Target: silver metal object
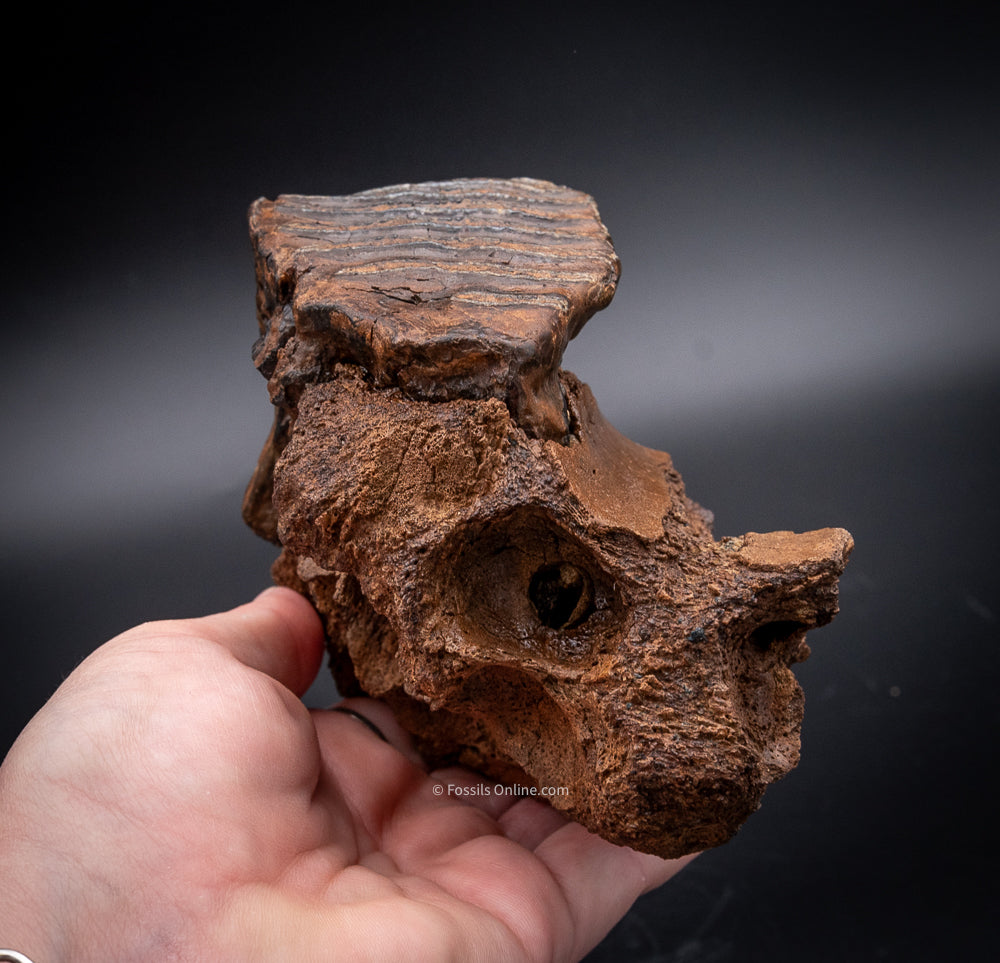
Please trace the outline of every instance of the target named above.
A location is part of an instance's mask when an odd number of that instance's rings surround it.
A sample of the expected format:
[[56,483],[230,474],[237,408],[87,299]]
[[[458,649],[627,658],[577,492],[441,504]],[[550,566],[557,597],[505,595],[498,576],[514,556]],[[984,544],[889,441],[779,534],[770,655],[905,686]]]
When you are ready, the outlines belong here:
[[383,741],[388,743],[388,740],[379,727],[369,719],[361,714],[349,708],[338,705],[331,707],[332,711],[338,711],[355,719],[364,725]]

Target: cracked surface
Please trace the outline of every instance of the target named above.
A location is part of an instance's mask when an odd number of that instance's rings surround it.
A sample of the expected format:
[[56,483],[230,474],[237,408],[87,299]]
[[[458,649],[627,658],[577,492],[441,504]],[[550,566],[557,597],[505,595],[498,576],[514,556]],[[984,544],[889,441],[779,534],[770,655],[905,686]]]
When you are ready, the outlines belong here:
[[668,455],[634,444],[605,422],[588,388],[558,366],[565,343],[613,293],[619,265],[591,198],[544,182],[471,180],[387,188],[345,198],[282,198],[253,205],[250,224],[257,258],[261,336],[254,353],[277,409],[274,429],[247,492],[244,511],[254,530],[284,546],[273,576],[310,597],[326,622],[334,674],[342,693],[364,692],[387,701],[432,763],[462,762],[505,782],[569,789],[551,803],[613,842],[672,857],[727,840],[759,803],[765,787],[797,764],[803,698],[790,666],[808,656],[805,632],[829,621],[837,611],[837,582],[853,543],[841,529],[712,538],[710,514],[689,499]]
[[620,264],[590,196],[533,179],[511,180],[473,180],[390,187],[334,198],[288,195],[256,201],[249,213],[259,282],[259,312],[269,319],[254,362],[265,371],[285,349],[283,388],[294,391],[340,360],[362,365],[378,385],[398,385],[426,398],[498,397],[538,433],[562,435],[566,429],[553,376],[566,345],[594,312],[611,301]]

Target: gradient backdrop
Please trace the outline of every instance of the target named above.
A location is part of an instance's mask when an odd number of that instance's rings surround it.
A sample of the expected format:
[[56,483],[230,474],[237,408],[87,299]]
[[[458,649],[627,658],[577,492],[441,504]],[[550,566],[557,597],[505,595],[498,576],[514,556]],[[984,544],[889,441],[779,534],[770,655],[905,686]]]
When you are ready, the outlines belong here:
[[[1000,45],[980,6],[827,5],[820,11],[766,6],[662,3],[543,9],[450,4],[406,14],[271,7],[267,13],[35,14],[7,39],[27,60],[5,59],[4,323],[4,408],[8,425],[0,492],[4,628],[0,648],[0,750],[88,650],[142,619],[199,614],[240,603],[265,585],[274,551],[243,528],[238,505],[271,419],[263,379],[253,370],[254,285],[244,212],[253,198],[287,192],[339,194],[397,182],[479,175],[542,177],[593,193],[625,266],[617,297],[568,349],[564,364],[590,384],[608,419],[633,439],[671,452],[694,498],[716,512],[716,535],[837,525],[851,529],[858,545],[842,584],[841,616],[811,638],[813,658],[797,670],[807,695],[802,766],[774,788],[733,843],[705,855],[666,888],[643,899],[590,959],[686,963],[976,959],[995,943],[997,824],[993,784],[998,730],[997,433],[1000,394]],[[323,683],[308,696],[317,705],[334,697]]]

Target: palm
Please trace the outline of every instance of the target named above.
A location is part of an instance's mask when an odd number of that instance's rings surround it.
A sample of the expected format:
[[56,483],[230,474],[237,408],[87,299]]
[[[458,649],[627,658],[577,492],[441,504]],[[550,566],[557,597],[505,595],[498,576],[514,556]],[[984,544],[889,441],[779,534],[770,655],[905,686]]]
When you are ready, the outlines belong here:
[[[41,826],[50,849],[76,848],[75,862],[96,858],[114,926],[106,930],[100,956],[160,958],[167,949],[184,959],[241,960],[401,959],[576,960],[601,938],[639,893],[665,880],[681,866],[616,848],[569,823],[538,800],[487,795],[458,798],[442,787],[479,780],[464,770],[427,772],[382,704],[354,703],[389,735],[387,744],[345,713],[306,710],[296,696],[308,686],[318,667],[322,642],[315,616],[296,595],[280,592],[229,613],[205,619],[145,626],[115,640],[82,665],[37,719],[20,751],[31,753],[32,737],[63,733],[64,752],[48,755],[41,779],[36,763],[34,788],[48,794],[71,791],[74,817],[67,826]],[[14,752],[6,778],[18,778]],[[77,827],[86,818],[89,832],[82,838]]]
[[[239,885],[233,890],[232,868],[225,874],[230,890],[218,953],[239,948],[236,957],[306,960],[324,958],[336,946],[338,958],[419,959],[578,959],[604,932],[593,933],[594,919],[607,919],[605,929],[626,910],[635,892],[616,899],[601,874],[601,906],[582,905],[572,894],[580,846],[595,864],[580,870],[593,874],[605,860],[620,879],[622,852],[590,836],[538,800],[491,796],[455,797],[442,790],[442,783],[463,784],[478,778],[460,769],[430,774],[394,746],[382,742],[354,719],[334,712],[290,712],[279,697],[271,720],[258,713],[258,752],[277,766],[254,767],[250,747],[244,746],[251,777],[267,774],[266,782],[251,793],[243,778],[234,782],[241,790],[232,800],[232,836],[255,833],[254,852],[269,853],[268,861],[252,858],[238,869]],[[662,865],[631,853],[632,883],[644,888],[659,877],[641,878]],[[399,741],[382,707],[355,703]],[[216,853],[232,851],[232,837],[217,836]],[[276,752],[300,742],[310,752]]]

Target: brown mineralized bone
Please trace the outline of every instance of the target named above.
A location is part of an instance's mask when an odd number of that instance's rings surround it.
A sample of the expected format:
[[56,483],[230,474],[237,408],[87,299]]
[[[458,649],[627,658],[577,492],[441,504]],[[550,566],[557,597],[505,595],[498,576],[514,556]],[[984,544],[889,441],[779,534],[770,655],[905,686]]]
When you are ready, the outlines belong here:
[[620,265],[590,197],[540,180],[516,179],[402,185],[343,197],[283,196],[251,207],[261,333],[253,359],[268,381],[277,420],[247,493],[244,514],[256,532],[284,546],[273,575],[309,596],[325,620],[334,675],[341,691],[385,699],[432,764],[463,763],[508,784],[569,792],[549,797],[554,806],[614,842],[670,857],[721,844],[757,807],[765,787],[797,764],[803,697],[789,666],[807,657],[806,630],[828,623],[837,611],[837,582],[853,543],[846,531],[775,532],[714,540],[710,515],[689,499],[668,455],[633,444],[603,419],[588,388],[558,366],[566,343],[614,293]]

